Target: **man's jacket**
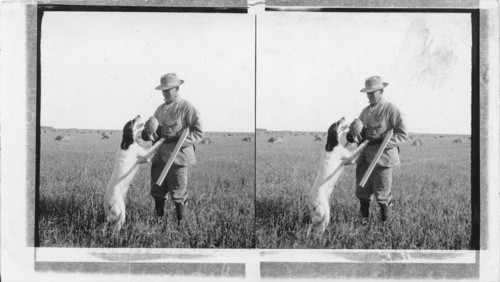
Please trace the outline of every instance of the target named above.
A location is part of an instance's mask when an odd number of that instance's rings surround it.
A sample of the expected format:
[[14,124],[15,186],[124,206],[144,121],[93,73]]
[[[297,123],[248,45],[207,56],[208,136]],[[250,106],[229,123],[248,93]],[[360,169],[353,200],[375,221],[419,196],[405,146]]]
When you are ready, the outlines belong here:
[[191,103],[177,96],[170,104],[164,103],[158,107],[153,116],[157,118],[160,125],[159,130],[161,131],[159,135],[160,138],[165,138],[165,142],[164,142],[155,156],[155,158],[161,157],[164,162],[167,162],[182,132],[185,128],[189,128],[190,133],[187,136],[179,152],[174,160],[173,165],[184,166],[191,165],[196,163],[194,144],[202,140],[203,136],[203,132],[199,113]]
[[359,117],[365,127],[364,137],[370,140],[373,140],[365,149],[359,159],[360,162],[366,161],[367,163],[371,163],[381,144],[383,139],[390,130],[393,129],[393,135],[377,163],[377,166],[392,167],[400,164],[400,161],[398,145],[405,142],[407,139],[407,133],[404,120],[404,116],[400,110],[393,104],[382,99],[374,106],[368,106],[363,109]]

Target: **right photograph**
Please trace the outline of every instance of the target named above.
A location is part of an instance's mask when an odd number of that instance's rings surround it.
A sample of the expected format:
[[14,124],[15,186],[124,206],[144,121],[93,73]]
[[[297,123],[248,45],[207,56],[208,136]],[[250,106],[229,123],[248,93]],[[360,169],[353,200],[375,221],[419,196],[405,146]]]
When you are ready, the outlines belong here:
[[472,223],[471,200],[471,182],[471,157],[473,153],[471,142],[473,45],[471,15],[467,13],[305,12],[278,12],[259,15],[257,22],[256,169],[256,193],[255,212],[256,247],[263,249],[375,249],[466,250],[471,248]]

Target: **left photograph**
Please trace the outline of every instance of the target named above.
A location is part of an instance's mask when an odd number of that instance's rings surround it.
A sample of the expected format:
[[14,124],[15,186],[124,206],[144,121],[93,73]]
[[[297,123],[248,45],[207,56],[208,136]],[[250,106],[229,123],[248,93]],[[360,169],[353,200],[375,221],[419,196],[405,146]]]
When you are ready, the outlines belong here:
[[255,19],[252,15],[215,13],[83,12],[45,12],[41,21],[39,90],[39,162],[36,215],[37,247],[69,247],[198,248],[254,248],[255,154]]

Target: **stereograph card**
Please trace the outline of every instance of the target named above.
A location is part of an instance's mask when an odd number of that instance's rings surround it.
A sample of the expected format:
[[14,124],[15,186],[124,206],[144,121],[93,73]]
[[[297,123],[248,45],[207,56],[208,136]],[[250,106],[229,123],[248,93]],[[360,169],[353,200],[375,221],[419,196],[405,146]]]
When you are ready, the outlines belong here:
[[[168,279],[177,281],[368,280],[447,280],[492,281],[499,280],[499,127],[499,7],[497,1],[290,1],[286,0],[130,1],[87,0],[83,1],[4,1],[0,10],[1,164],[1,277],[5,281],[161,281]],[[322,144],[323,132],[342,115],[355,118],[366,105],[366,95],[355,95],[375,70],[389,81],[387,98],[404,109],[414,137],[423,139],[424,145],[411,148],[416,163],[430,160],[439,164],[442,155],[450,163],[432,166],[422,185],[441,197],[441,207],[448,207],[443,201],[470,201],[463,211],[446,210],[450,213],[469,216],[447,221],[453,227],[439,235],[439,243],[392,245],[373,238],[374,247],[351,240],[361,233],[353,224],[347,234],[333,234],[342,227],[330,226],[322,239],[306,237],[306,190],[310,189]],[[166,209],[171,214],[163,236],[151,217],[153,201],[149,193],[149,171],[144,164],[130,190],[124,236],[113,241],[102,232],[101,195],[112,169],[112,158],[124,123],[139,112],[144,119],[153,114],[164,98],[154,88],[160,81],[160,76],[172,70],[182,75],[181,95],[199,109],[204,122],[205,140],[194,148],[199,161],[190,172],[188,185],[195,187],[188,204],[195,210],[213,206],[215,210],[188,214],[189,232],[175,227],[173,204]],[[358,212],[353,188],[354,170],[348,167],[335,195],[346,194],[333,201]],[[395,186],[402,182],[400,174],[413,168],[403,161],[403,167],[395,172]],[[461,189],[460,200],[444,189]],[[446,155],[451,144],[463,151]],[[454,165],[461,170],[452,175],[445,169]],[[418,191],[403,196],[409,204]],[[282,144],[267,142],[272,137],[280,137]],[[335,243],[340,237],[351,243]],[[63,223],[72,225],[58,229]]]

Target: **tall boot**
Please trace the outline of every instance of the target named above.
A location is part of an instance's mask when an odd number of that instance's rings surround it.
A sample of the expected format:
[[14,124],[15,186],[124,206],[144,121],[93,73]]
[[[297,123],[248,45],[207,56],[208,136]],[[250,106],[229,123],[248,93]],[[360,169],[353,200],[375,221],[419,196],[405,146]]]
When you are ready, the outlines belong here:
[[179,225],[182,223],[183,219],[185,219],[187,215],[187,201],[183,203],[180,203],[174,202],[176,210],[176,213],[177,221]]
[[390,203],[386,204],[379,204],[381,213],[381,220],[384,222],[386,222],[391,219],[393,215],[392,204],[393,203]]
[[155,209],[157,217],[159,217],[159,219],[163,218],[164,214],[165,199],[159,198],[154,198],[155,205]]
[[368,218],[369,216],[369,212],[370,202],[364,201],[360,201],[360,211],[363,218]]
[[366,201],[360,201],[360,210],[362,217],[362,223],[364,226],[368,225],[368,221],[369,213],[370,202]]

